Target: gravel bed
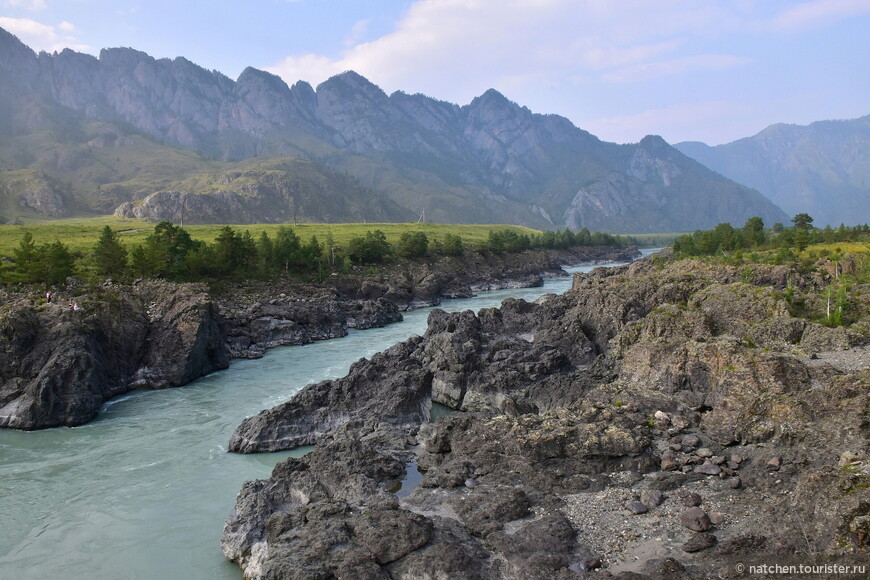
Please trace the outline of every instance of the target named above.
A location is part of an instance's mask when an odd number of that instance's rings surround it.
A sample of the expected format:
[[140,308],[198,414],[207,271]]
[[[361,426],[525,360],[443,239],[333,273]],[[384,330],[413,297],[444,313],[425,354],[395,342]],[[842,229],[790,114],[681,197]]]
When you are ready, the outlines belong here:
[[829,351],[816,353],[813,357],[802,357],[801,360],[809,366],[820,366],[828,364],[837,369],[846,372],[864,370],[870,369],[870,345],[862,345],[853,347],[845,350]]
[[641,492],[648,488],[649,478],[632,487],[611,487],[604,490],[565,496],[560,510],[578,530],[578,542],[587,546],[602,562],[602,567],[614,573],[625,571],[638,571],[640,564],[651,558],[673,557],[688,563],[697,556],[683,551],[682,546],[697,533],[681,526],[680,515],[689,508],[683,504],[682,495],[693,492],[701,496],[701,508],[709,514],[721,514],[723,521],[709,530],[721,541],[743,530],[760,528],[762,506],[751,506],[749,496],[740,489],[732,489],[720,479],[711,477],[703,480],[686,484],[677,489],[664,492],[666,499],[662,504],[636,516],[625,506],[639,500]]

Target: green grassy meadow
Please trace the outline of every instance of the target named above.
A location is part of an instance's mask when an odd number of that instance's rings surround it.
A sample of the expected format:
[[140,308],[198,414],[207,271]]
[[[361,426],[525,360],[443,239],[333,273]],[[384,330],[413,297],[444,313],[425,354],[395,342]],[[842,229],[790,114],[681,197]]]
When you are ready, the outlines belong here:
[[[449,225],[422,223],[369,223],[321,224],[306,223],[297,225],[285,224],[258,224],[230,225],[237,232],[249,231],[256,238],[264,231],[274,239],[280,227],[290,227],[304,242],[315,236],[323,243],[331,232],[335,245],[346,246],[352,237],[363,237],[368,231],[381,230],[392,245],[406,232],[423,232],[430,240],[442,240],[446,234],[460,235],[464,243],[477,244],[486,240],[490,231],[510,229],[520,233],[540,235],[540,231],[520,226],[498,225]],[[18,247],[25,231],[31,233],[37,245],[59,241],[66,245],[72,251],[87,252],[94,246],[102,229],[107,225],[120,235],[122,241],[129,249],[142,243],[152,232],[156,224],[136,219],[108,216],[104,217],[42,221],[23,225],[0,225],[0,256],[12,256],[14,249]],[[225,225],[184,225],[193,239],[212,243]]]

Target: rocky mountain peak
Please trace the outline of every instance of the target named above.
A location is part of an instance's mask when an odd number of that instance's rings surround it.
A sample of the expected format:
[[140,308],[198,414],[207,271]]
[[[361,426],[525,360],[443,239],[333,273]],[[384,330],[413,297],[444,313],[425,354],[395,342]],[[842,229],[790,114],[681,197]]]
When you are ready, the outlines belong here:
[[661,136],[655,135],[646,135],[639,143],[640,147],[654,156],[671,156],[676,152]]
[[[116,47],[114,48],[105,48],[100,51],[99,59],[103,65],[110,67],[128,68],[132,68],[144,62],[156,64],[157,60],[146,53],[129,47]],[[161,59],[166,61],[169,59]]]
[[20,41],[18,37],[2,28],[0,28],[0,49],[4,56],[0,65],[10,62],[15,59],[26,58],[35,58],[36,54],[33,50]]
[[304,81],[297,81],[290,89],[290,98],[300,112],[308,119],[313,120],[315,115],[318,101],[316,92],[310,84]]
[[238,92],[244,91],[250,87],[261,87],[265,89],[279,93],[288,93],[290,89],[281,77],[265,71],[251,67],[247,67],[242,72],[236,82]]
[[292,85],[291,90],[299,100],[316,100],[316,93],[313,87],[308,82],[300,80]]
[[[395,92],[390,96],[359,73],[348,71],[328,79],[314,89],[305,81],[289,85],[273,74],[252,68],[245,69],[236,81],[200,67],[185,58],[157,59],[131,48],[103,49],[98,59],[70,51],[37,57],[7,32],[0,39],[18,48],[18,58],[0,60],[0,131],[5,135],[26,134],[38,126],[49,128],[62,117],[84,147],[96,137],[88,123],[122,121],[159,143],[193,149],[211,158],[239,161],[253,157],[301,157],[355,178],[373,194],[383,194],[410,213],[446,222],[513,223],[538,227],[573,225],[620,232],[673,231],[710,227],[722,221],[742,222],[751,215],[760,215],[767,221],[782,221],[785,215],[762,199],[748,200],[744,189],[709,172],[685,181],[687,161],[659,137],[648,137],[638,145],[620,146],[598,140],[560,116],[535,114],[491,88],[464,107],[419,95]],[[696,191],[717,191],[721,202],[714,216],[706,206],[691,216],[684,207],[675,212],[658,202],[667,186],[669,198],[681,198],[688,207],[702,206]],[[69,166],[92,192],[104,185],[127,182],[131,177]],[[24,163],[48,172],[60,167],[57,158]],[[132,199],[132,192],[120,185],[111,199],[119,204]],[[152,191],[136,191],[137,200],[169,187],[161,175]],[[601,203],[580,204],[575,197],[586,191]],[[0,161],[16,168],[27,155],[8,156]],[[625,211],[602,207],[603,200],[619,200]],[[57,109],[57,115],[34,111],[43,98],[45,111]],[[623,216],[645,216],[627,224]],[[662,214],[648,220],[650,208]],[[678,225],[673,221],[678,214],[686,218]],[[87,163],[85,155],[73,163]]]
[[522,107],[506,98],[503,94],[494,89],[488,89],[484,94],[472,100],[470,104],[463,108],[470,120],[490,121],[501,119],[501,120],[526,116],[530,116],[531,112],[526,108]]
[[361,75],[353,71],[345,71],[326,80],[317,87],[317,94],[333,94],[337,96],[345,97],[353,95],[357,98],[361,98],[382,105],[390,100],[385,92],[377,86]]
[[36,53],[24,44],[14,35],[0,28],[0,78],[0,97],[8,93],[14,84],[24,84],[28,86],[35,78],[38,66]]

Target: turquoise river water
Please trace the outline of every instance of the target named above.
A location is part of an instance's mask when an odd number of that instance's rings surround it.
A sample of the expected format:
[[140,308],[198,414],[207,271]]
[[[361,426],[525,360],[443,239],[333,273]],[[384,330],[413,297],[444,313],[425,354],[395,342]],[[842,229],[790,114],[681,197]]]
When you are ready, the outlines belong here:
[[[0,578],[29,579],[143,579],[241,579],[240,569],[224,559],[218,543],[224,522],[233,509],[235,497],[244,481],[268,477],[275,463],[293,452],[239,456],[225,452],[231,432],[245,417],[285,401],[308,383],[343,376],[353,362],[425,330],[429,308],[405,313],[404,321],[384,328],[350,332],[347,337],[300,346],[271,349],[262,360],[234,360],[229,369],[207,376],[183,387],[159,391],[137,391],[108,402],[94,421],[79,427],[26,432],[0,429]],[[543,288],[486,292],[474,298],[446,301],[439,307],[451,311],[498,306],[507,296],[532,300],[545,293],[561,293],[570,287],[571,277],[547,279]]]

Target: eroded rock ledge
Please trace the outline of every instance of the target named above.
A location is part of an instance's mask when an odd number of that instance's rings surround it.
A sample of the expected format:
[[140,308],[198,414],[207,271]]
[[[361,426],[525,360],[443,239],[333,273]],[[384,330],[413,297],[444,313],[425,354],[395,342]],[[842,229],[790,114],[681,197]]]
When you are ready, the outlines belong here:
[[79,425],[93,418],[103,403],[113,397],[138,388],[162,388],[180,386],[213,371],[229,366],[225,329],[220,323],[216,306],[203,286],[155,281],[126,286],[124,290],[100,288],[89,296],[64,299],[56,295],[52,302],[34,307],[31,299],[22,295],[5,296],[0,314],[0,426],[23,429]]
[[[573,291],[532,302],[508,301],[502,308],[451,314],[433,310],[427,332],[353,365],[347,377],[308,386],[291,401],[247,419],[233,434],[230,449],[243,452],[268,451],[316,443],[310,455],[278,463],[270,479],[244,484],[224,531],[222,550],[251,578],[576,578],[600,568],[594,577],[645,578],[738,577],[737,564],[866,565],[870,536],[870,389],[865,327],[831,329],[791,316],[783,291],[787,285],[809,289],[818,282],[783,267],[754,266],[739,268],[690,262],[661,265],[645,259],[632,265],[576,276]],[[432,401],[457,410],[430,423]],[[397,495],[398,482],[420,469],[419,485],[407,480]],[[846,364],[830,353],[854,353]]]

